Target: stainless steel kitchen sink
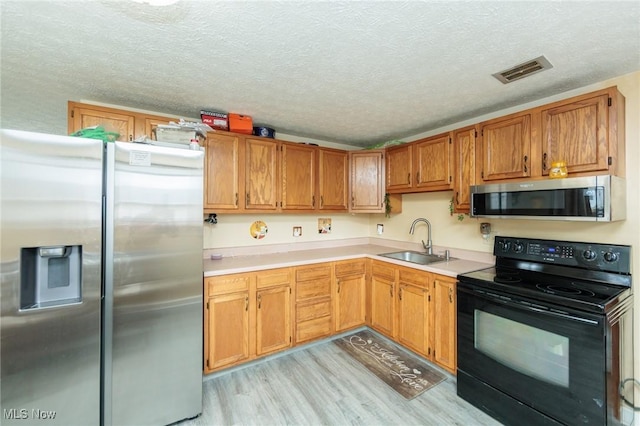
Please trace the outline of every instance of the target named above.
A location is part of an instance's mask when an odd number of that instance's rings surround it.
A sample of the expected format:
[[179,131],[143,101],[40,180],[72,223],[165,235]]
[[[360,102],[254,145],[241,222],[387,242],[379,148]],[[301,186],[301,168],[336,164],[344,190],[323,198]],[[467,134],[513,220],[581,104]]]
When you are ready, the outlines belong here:
[[[426,265],[438,262],[446,261],[445,257],[443,256],[418,252],[414,251],[399,251],[390,253],[378,254],[381,256],[390,258],[409,262],[422,265]],[[449,258],[448,260],[453,260],[453,258]]]

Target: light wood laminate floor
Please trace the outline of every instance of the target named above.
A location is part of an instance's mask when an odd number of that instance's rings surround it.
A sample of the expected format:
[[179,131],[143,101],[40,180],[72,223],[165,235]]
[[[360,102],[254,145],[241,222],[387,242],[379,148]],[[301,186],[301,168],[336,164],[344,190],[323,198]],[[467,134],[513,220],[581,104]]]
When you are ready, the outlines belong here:
[[296,349],[256,363],[214,375],[204,381],[203,414],[194,419],[177,423],[180,426],[229,425],[454,425],[477,425],[492,426],[501,424],[456,396],[455,377],[445,372],[447,379],[412,400],[407,400],[393,390],[347,354],[331,341],[324,341],[319,343]]

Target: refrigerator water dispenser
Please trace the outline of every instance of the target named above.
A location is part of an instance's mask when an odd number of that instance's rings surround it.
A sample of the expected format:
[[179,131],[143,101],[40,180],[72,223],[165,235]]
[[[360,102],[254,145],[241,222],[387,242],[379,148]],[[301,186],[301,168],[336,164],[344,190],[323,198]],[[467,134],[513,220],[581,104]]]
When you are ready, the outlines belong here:
[[81,286],[82,246],[78,245],[71,246],[54,246],[25,248],[21,248],[21,271],[20,310],[34,309],[80,303],[82,301]]

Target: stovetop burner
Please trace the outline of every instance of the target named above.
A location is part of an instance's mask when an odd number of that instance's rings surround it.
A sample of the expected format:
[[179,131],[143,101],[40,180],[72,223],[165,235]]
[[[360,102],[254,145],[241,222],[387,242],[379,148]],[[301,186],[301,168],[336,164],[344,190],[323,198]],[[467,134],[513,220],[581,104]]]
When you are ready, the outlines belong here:
[[629,292],[627,288],[584,280],[547,274],[538,272],[497,267],[494,267],[459,275],[458,279],[462,282],[469,282],[500,294],[510,294],[526,296],[555,305],[569,307],[595,312],[603,312],[609,308],[611,303],[625,291]]
[[498,283],[507,284],[511,284],[518,283],[522,281],[523,280],[519,277],[517,272],[507,272],[501,271],[503,272],[497,272],[494,278],[494,281]]
[[594,292],[590,290],[584,288],[580,288],[579,284],[574,283],[572,282],[570,286],[561,285],[545,284],[536,283],[536,288],[544,292],[551,294],[555,294],[565,296],[574,296],[581,295],[589,297],[594,297],[596,296]]

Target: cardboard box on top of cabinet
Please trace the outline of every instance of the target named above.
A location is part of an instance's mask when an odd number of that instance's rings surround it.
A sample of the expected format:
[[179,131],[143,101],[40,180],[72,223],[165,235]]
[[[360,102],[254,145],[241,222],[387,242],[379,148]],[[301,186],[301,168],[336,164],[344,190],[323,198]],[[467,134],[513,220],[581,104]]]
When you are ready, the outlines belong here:
[[157,141],[164,142],[182,144],[189,144],[192,139],[196,139],[196,131],[179,127],[180,126],[166,125],[158,125],[154,130]]
[[214,129],[225,130],[229,130],[229,123],[228,114],[226,113],[211,111],[201,110],[200,113],[202,122],[208,125]]
[[231,131],[233,132],[252,135],[253,133],[253,125],[252,118],[253,117],[234,113],[229,113],[229,126]]

